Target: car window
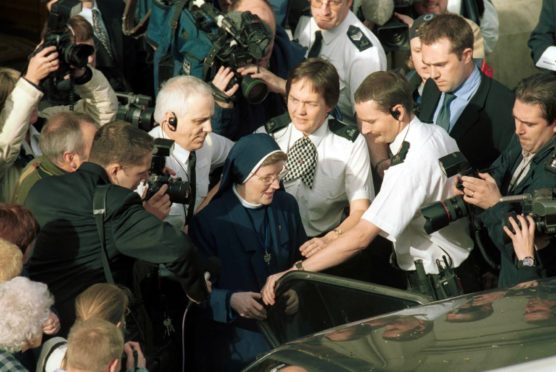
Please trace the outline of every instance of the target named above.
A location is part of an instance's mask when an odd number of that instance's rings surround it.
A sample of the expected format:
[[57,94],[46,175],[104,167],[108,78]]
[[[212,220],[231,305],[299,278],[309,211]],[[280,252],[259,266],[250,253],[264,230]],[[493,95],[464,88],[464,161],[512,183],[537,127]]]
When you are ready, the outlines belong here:
[[278,284],[276,305],[267,309],[267,320],[261,323],[261,327],[273,347],[292,340],[337,326],[374,316],[404,309],[426,303],[428,299],[420,295],[397,289],[324,274],[293,271],[284,277]]

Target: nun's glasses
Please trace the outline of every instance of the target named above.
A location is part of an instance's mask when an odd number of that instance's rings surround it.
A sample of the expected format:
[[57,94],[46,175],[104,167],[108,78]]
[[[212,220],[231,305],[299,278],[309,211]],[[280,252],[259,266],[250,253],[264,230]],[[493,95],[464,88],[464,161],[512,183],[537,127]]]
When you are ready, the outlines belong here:
[[282,181],[284,177],[288,174],[289,170],[288,170],[285,165],[280,172],[278,173],[280,174],[274,174],[263,177],[256,175],[257,179],[261,181],[264,185],[269,186],[275,182],[277,179],[279,183],[280,182]]

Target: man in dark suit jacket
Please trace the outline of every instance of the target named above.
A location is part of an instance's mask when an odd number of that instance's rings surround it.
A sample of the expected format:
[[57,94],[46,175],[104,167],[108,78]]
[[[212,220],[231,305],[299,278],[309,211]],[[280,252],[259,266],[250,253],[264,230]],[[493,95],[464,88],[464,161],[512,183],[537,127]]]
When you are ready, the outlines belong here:
[[473,60],[473,32],[465,20],[459,16],[451,14],[444,14],[436,17],[422,27],[421,36],[423,61],[429,68],[430,77],[425,86],[422,96],[421,109],[419,117],[423,122],[434,123],[445,128],[456,141],[460,150],[475,169],[486,169],[501,154],[508,144],[514,132],[512,112],[514,96],[510,90],[494,80],[487,77],[479,71]]
[[[56,300],[56,307],[59,312],[63,331],[67,332],[74,319],[74,300],[77,295],[92,284],[106,281],[101,258],[101,245],[93,210],[93,198],[100,185],[107,185],[104,231],[105,247],[115,282],[130,285],[132,258],[156,264],[165,264],[181,283],[190,299],[197,301],[204,300],[208,294],[207,286],[197,262],[197,255],[194,246],[185,234],[146,211],[138,194],[133,191],[142,179],[147,178],[151,162],[153,139],[146,133],[123,122],[114,122],[104,126],[97,132],[89,158],[75,173],[41,179],[30,191],[25,203],[39,222],[41,230],[37,238],[36,245],[28,264],[29,277],[34,280],[47,283]],[[169,211],[169,198],[160,199]]]
[[536,66],[547,70],[556,71],[556,65],[554,61],[556,58],[556,1],[552,0],[543,0],[541,11],[539,17],[538,24],[532,32],[528,41],[528,46],[531,51],[531,55]]
[[[125,36],[122,31],[122,19],[125,5],[123,1],[103,0],[81,0],[81,3],[74,6],[71,11],[71,15],[81,14],[93,27],[96,52],[96,66],[108,79],[114,90],[119,91],[133,91],[137,93],[150,93],[149,88],[138,86],[147,84],[149,79],[145,79],[146,66],[137,56],[137,41],[130,37]],[[104,28],[108,39],[106,44],[102,42],[99,36],[99,29],[93,24],[93,12],[99,12],[101,23],[100,28]]]
[[501,196],[517,195],[534,192],[540,188],[556,188],[556,179],[551,166],[556,146],[556,75],[537,74],[523,80],[516,88],[516,98],[514,108],[516,137],[492,167],[490,174],[479,173],[480,178],[472,177],[462,177],[464,200],[469,203],[485,210],[478,216],[487,229],[490,237],[500,252],[500,264],[499,287],[511,287],[521,282],[555,274],[556,264],[555,237],[551,235],[547,239],[535,240],[535,252],[530,256],[512,247],[512,241],[505,239],[503,227],[507,222],[510,212],[527,213],[518,203],[499,203]]

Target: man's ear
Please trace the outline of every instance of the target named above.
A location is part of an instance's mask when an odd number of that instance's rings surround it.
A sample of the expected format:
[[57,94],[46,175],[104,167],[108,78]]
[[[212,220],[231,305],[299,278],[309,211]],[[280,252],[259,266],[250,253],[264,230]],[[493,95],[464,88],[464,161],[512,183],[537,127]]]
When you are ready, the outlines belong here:
[[62,156],[64,161],[64,162],[69,163],[72,161],[75,154],[74,153],[69,151],[65,151]]
[[111,362],[110,363],[108,368],[109,372],[119,372],[121,369],[121,360],[119,359],[115,359]]
[[473,49],[471,48],[466,48],[462,53],[462,60],[466,63],[473,63]]
[[118,172],[123,169],[123,168],[120,163],[111,163],[104,167],[107,174],[112,184],[114,184],[118,185]]
[[68,165],[71,169],[76,170],[77,168],[77,164],[75,160],[76,160],[77,154],[73,152],[67,151],[63,153],[63,162]]

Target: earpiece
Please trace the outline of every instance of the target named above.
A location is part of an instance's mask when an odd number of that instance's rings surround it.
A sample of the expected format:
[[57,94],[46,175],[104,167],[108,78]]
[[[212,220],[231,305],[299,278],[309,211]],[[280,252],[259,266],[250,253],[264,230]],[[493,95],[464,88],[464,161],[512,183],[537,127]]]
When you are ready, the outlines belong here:
[[399,110],[390,109],[390,112],[393,118],[396,118],[394,119],[399,120],[399,118],[401,114]]
[[173,116],[168,119],[168,125],[170,130],[172,131],[176,131],[178,123],[177,117],[175,113],[173,111],[172,114]]

